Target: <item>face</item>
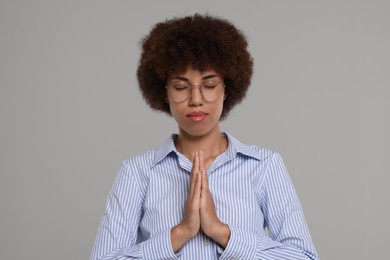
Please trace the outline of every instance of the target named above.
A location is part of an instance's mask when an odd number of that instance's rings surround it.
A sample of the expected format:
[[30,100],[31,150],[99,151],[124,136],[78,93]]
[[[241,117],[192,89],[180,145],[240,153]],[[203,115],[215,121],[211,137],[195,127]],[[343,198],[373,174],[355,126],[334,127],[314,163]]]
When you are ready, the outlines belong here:
[[167,102],[169,102],[170,110],[178,125],[179,129],[179,134],[197,137],[215,133],[220,133],[219,122],[223,108],[224,92],[213,101],[208,101],[204,99],[200,90],[199,85],[206,82],[215,81],[223,82],[223,78],[216,71],[212,70],[202,72],[189,68],[185,73],[177,75],[172,75],[168,80],[168,86],[171,82],[180,81],[184,81],[190,85],[195,87],[190,88],[191,95],[188,99],[181,102],[175,101],[172,95],[168,94]]

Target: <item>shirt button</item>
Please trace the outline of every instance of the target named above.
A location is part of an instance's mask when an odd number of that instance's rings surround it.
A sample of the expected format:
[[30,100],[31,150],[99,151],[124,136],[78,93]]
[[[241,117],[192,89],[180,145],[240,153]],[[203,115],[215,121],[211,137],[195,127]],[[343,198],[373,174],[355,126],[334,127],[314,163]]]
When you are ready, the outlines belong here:
[[209,240],[206,238],[204,238],[204,245],[207,246],[210,244]]

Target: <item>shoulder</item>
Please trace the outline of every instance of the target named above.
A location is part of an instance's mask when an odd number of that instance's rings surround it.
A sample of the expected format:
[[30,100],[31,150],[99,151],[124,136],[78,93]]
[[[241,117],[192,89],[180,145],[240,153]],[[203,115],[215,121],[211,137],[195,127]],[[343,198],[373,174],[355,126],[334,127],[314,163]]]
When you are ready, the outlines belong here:
[[263,161],[271,159],[271,158],[277,154],[278,154],[276,151],[272,150],[272,149],[257,145],[248,145],[248,147],[252,150],[259,156],[260,160],[264,160]]
[[226,134],[228,138],[233,154],[234,153],[240,154],[246,157],[250,157],[259,161],[263,162],[268,161],[274,157],[276,155],[278,155],[278,153],[268,148],[258,145],[251,145],[245,144],[236,139],[231,135],[230,134]]
[[[122,164],[116,178],[115,184],[117,188],[115,189],[122,189],[126,190],[133,189],[139,190],[144,192],[147,186],[148,178],[147,176],[151,169],[156,152],[156,148],[143,153],[129,157],[121,162]],[[125,189],[122,187],[127,187]]]
[[275,169],[284,168],[285,168],[284,162],[282,156],[277,152],[273,150],[259,146],[255,145],[250,145],[249,147],[255,151],[258,155],[259,159],[266,168],[266,169],[270,171],[274,171]]
[[174,143],[173,141],[174,135],[171,135],[164,143],[159,146],[155,148],[139,154],[132,156],[122,162],[122,171],[140,176],[141,178],[148,177],[149,173],[155,171],[155,167],[158,163],[166,158],[174,149]]
[[129,170],[129,171],[133,171],[137,172],[140,170],[145,170],[151,168],[154,162],[156,156],[157,150],[158,149],[152,149],[147,151],[140,154],[129,157],[122,162],[122,168],[125,168]]

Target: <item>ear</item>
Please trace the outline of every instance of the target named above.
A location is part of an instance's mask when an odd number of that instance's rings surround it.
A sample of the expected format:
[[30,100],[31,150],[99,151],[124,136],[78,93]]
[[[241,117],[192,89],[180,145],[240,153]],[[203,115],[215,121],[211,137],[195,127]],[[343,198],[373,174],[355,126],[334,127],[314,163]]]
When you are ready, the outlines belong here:
[[164,101],[167,103],[169,103],[168,92],[167,94],[167,89],[165,89],[164,96]]

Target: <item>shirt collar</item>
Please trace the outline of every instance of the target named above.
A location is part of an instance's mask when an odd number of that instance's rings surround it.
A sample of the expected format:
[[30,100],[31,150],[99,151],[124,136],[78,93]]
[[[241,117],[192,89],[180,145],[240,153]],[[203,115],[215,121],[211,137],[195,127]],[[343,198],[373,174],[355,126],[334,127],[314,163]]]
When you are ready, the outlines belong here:
[[[240,142],[228,133],[222,133],[227,137],[228,141],[228,147],[225,153],[229,159],[233,159],[238,153],[247,156],[251,157],[258,160],[261,160],[260,153],[258,152],[250,146],[244,144]],[[174,140],[178,134],[172,134],[157,150],[154,160],[152,164],[152,167],[156,165],[171,153],[179,154],[174,144]]]
[[252,147],[242,143],[236,139],[231,135],[228,133],[224,133],[224,134],[228,139],[229,145],[227,151],[227,156],[232,159],[233,158],[237,155],[237,153],[254,158],[254,159],[261,160],[261,157],[259,152],[252,148]]
[[166,157],[172,152],[174,152],[177,154],[178,150],[177,152],[175,145],[174,144],[174,139],[176,138],[177,134],[172,134],[157,150],[154,160],[152,164],[152,168],[154,166]]

